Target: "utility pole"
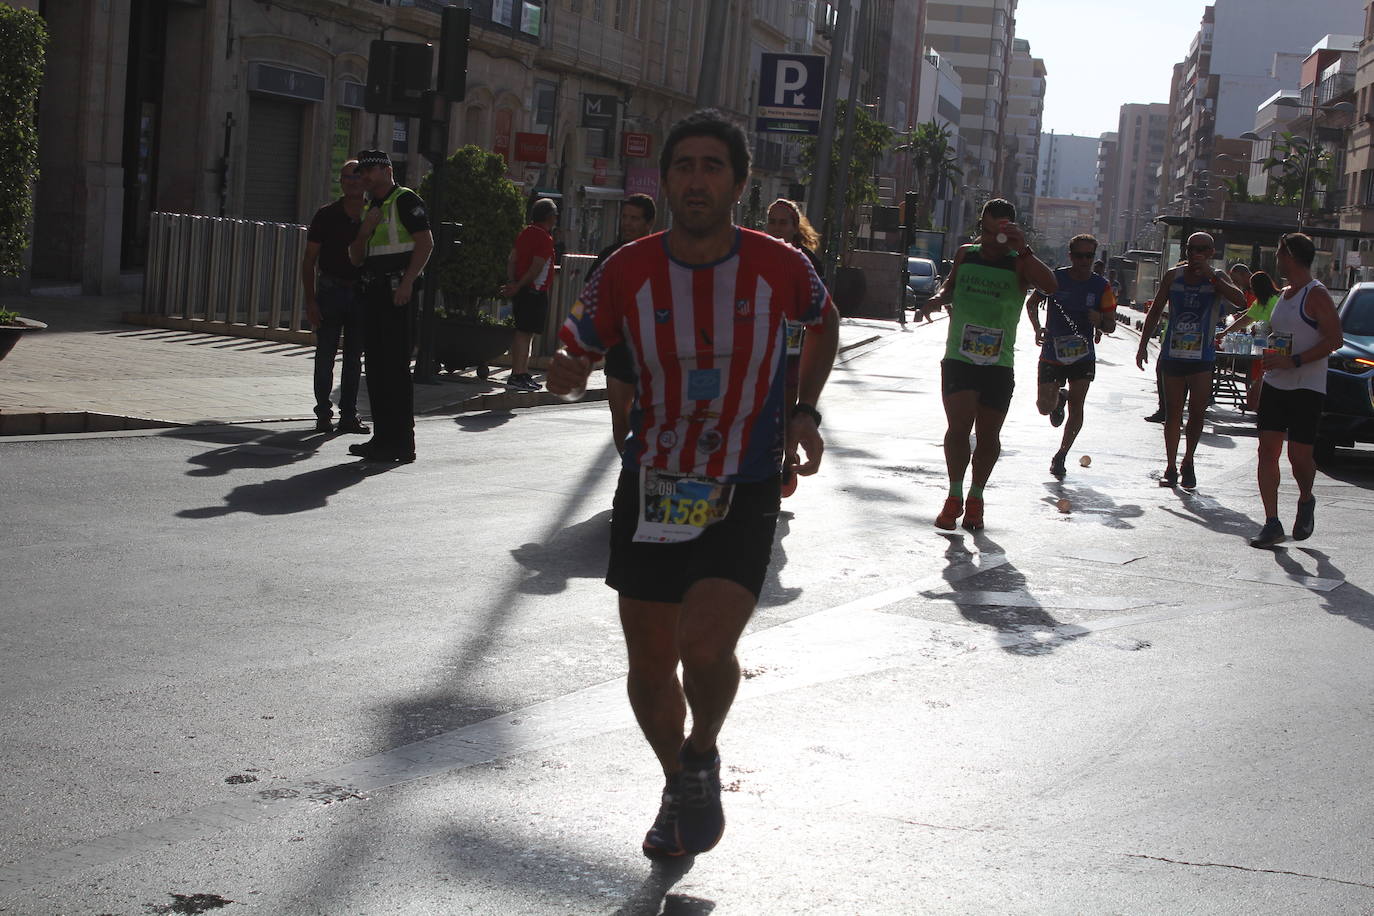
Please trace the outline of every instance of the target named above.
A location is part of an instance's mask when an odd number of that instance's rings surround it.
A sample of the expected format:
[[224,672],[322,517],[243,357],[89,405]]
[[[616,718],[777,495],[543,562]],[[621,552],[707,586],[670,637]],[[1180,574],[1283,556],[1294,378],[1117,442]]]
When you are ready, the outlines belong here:
[[729,0],[708,0],[704,34],[703,57],[700,71],[696,101],[701,108],[712,108],[718,106],[719,102],[723,49],[728,12]]
[[[855,124],[857,115],[859,74],[862,67],[862,52],[873,0],[865,0],[861,4],[852,60],[852,67],[843,140],[840,155],[840,169],[836,185],[836,199],[835,218],[827,230],[826,260],[827,274],[832,274],[839,248],[843,243],[846,211],[845,198],[849,181],[855,137]],[[835,239],[838,243],[833,247],[828,243]]]
[[813,225],[825,228],[825,207],[829,189],[830,173],[830,152],[834,143],[839,81],[843,60],[845,43],[848,37],[850,13],[850,0],[839,0],[836,29],[831,41],[831,52],[825,79],[820,130],[816,144],[816,174],[808,195],[807,215]]

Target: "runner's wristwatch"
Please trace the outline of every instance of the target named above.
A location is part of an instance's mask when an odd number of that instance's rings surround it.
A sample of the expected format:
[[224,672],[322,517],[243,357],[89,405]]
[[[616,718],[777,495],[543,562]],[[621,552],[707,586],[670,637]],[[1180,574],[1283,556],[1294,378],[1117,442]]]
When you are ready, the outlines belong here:
[[816,426],[819,427],[822,421],[822,415],[813,405],[799,401],[793,408],[793,413],[806,415],[813,419]]

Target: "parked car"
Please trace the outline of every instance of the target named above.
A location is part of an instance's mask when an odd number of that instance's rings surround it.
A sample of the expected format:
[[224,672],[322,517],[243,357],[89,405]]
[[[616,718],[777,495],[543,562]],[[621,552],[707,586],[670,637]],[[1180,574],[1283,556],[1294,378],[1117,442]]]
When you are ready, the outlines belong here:
[[1338,309],[1343,331],[1343,345],[1329,358],[1326,396],[1322,413],[1317,449],[1319,457],[1329,458],[1336,446],[1352,446],[1358,443],[1374,443],[1374,281],[1354,285],[1345,296]]
[[918,308],[924,306],[925,302],[937,292],[941,280],[935,261],[926,258],[916,257],[907,257],[907,284],[909,293],[906,297],[907,308]]

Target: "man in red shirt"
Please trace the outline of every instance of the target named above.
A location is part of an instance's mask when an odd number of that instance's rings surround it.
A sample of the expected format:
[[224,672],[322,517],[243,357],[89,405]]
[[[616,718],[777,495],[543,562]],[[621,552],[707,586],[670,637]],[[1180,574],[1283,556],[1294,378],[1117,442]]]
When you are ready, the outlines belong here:
[[[634,366],[635,402],[613,509],[607,583],[619,593],[619,610],[629,656],[628,691],[633,711],[666,776],[658,816],[642,842],[645,856],[660,858],[703,852],[717,844],[724,830],[717,740],[741,680],[736,644],[758,601],[772,552],[785,457],[806,453],[796,473],[815,474],[823,449],[816,406],[838,348],[838,317],[828,293],[803,252],[778,239],[733,225],[732,214],[749,178],[749,151],[744,132],[714,111],[701,111],[675,124],[665,142],[659,165],[674,224],[669,231],[645,237],[614,252],[589,279],[559,336],[564,346],[549,368],[548,389],[565,397],[585,388],[593,357],[627,341]],[[799,402],[788,417],[785,393],[787,322],[808,325],[801,361]],[[684,733],[687,708],[692,711],[690,734]]]
[[516,388],[537,392],[542,387],[527,370],[533,336],[542,332],[547,320],[549,304],[547,291],[552,277],[555,251],[552,233],[558,218],[558,207],[552,199],[542,198],[535,202],[531,210],[531,222],[518,236],[508,259],[508,283],[501,288],[501,296],[513,297],[513,314],[516,330],[511,350],[512,368],[507,385]]

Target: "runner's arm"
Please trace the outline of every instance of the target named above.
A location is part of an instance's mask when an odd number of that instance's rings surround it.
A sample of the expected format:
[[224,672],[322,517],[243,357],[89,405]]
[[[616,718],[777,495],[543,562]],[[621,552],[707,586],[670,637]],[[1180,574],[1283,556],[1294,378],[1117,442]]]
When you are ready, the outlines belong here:
[[1044,331],[1039,319],[1039,310],[1041,303],[1045,302],[1048,297],[1038,288],[1033,290],[1027,298],[1025,305],[1026,314],[1034,333],[1034,338],[1037,344],[1044,344]]
[[307,317],[313,327],[317,327],[321,322],[322,315],[319,310],[316,295],[316,265],[321,245],[317,242],[307,242],[300,269]]
[[1109,285],[1104,291],[1099,307],[1089,311],[1090,320],[1098,331],[1105,334],[1112,334],[1116,328],[1116,312],[1118,304],[1113,291]]
[[1249,306],[1245,298],[1244,292],[1231,281],[1230,277],[1221,271],[1214,271],[1212,282],[1219,293],[1237,309],[1243,314],[1247,311]]
[[[820,326],[809,326],[803,342],[799,371],[798,402],[815,407],[828,378],[838,351],[839,339],[839,318],[833,302],[827,301]],[[824,443],[814,420],[808,413],[794,412],[788,424],[787,437],[787,453],[790,460],[794,460],[796,473],[805,476],[818,472],[824,448]],[[805,462],[800,462],[799,448],[806,456]]]
[[962,264],[967,246],[961,246],[957,251],[950,272],[943,282],[939,291],[928,300],[926,304],[927,310],[949,306],[953,289],[954,289],[959,266]]
[[1162,312],[1168,300],[1168,292],[1173,282],[1178,268],[1171,268],[1162,278],[1157,292],[1145,317],[1141,332],[1140,344],[1138,348],[1136,361],[1138,368],[1142,369],[1147,361],[1148,344],[1155,332],[1159,323]]
[[1025,249],[1017,256],[1016,263],[1017,272],[1024,284],[1051,295],[1058,291],[1058,284],[1053,270],[1042,261],[1029,249]]

